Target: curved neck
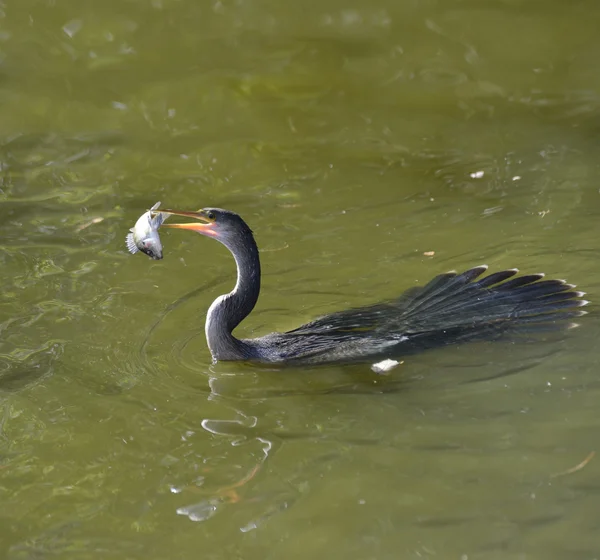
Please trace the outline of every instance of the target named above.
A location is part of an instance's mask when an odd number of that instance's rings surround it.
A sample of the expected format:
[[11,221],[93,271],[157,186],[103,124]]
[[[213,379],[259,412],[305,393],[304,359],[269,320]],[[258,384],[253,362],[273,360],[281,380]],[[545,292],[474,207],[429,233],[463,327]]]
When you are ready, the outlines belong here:
[[229,360],[251,357],[248,345],[232,336],[232,331],[247,317],[254,307],[258,299],[260,291],[261,273],[259,254],[258,248],[249,228],[246,232],[231,239],[219,240],[227,247],[234,257],[237,268],[237,281],[233,290],[229,293],[218,297],[208,310],[205,326],[205,332],[209,348],[214,360]]

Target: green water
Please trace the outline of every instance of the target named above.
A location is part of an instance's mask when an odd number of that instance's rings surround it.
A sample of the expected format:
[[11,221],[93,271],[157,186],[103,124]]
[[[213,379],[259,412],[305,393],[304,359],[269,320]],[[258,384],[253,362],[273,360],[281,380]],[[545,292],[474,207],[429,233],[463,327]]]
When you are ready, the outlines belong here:
[[444,349],[408,359],[388,377],[375,376],[366,365],[282,373],[239,364],[211,364],[203,333],[204,313],[214,298],[232,288],[235,273],[232,258],[220,244],[188,232],[163,231],[164,261],[126,254],[124,236],[142,211],[160,199],[166,207],[223,206],[241,213],[257,234],[265,275],[260,304],[238,333],[248,336],[289,328],[325,312],[388,298],[443,271],[485,263],[569,279],[596,301],[600,295],[598,157],[600,125],[600,5],[593,2],[356,0],[311,2],[143,0],[21,0],[0,4],[0,222],[2,278],[0,340],[0,557],[10,559],[306,559],[590,560],[600,557],[598,457],[568,473],[598,448],[600,388],[596,345],[600,332],[594,310],[564,339],[517,345],[505,342]]

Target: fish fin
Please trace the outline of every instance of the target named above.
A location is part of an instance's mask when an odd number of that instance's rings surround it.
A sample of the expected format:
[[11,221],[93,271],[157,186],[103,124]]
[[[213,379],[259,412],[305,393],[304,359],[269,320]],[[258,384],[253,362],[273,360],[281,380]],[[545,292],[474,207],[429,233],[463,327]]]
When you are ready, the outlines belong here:
[[165,213],[161,212],[158,212],[154,218],[153,221],[153,225],[155,229],[157,229],[161,226],[164,221],[170,217],[170,214]]
[[148,220],[150,224],[153,229],[158,229],[164,221],[164,220],[171,215],[169,214],[162,213],[156,210],[161,206],[161,202],[159,201],[148,210]]
[[139,250],[134,240],[133,232],[126,235],[126,242],[127,248],[131,254],[136,254]]

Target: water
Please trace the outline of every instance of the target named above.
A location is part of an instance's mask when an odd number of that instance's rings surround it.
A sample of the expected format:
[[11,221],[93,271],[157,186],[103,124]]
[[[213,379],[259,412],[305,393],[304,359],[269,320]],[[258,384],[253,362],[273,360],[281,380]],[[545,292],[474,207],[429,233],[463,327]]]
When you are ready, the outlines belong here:
[[0,557],[9,559],[62,558],[353,559],[586,559],[599,558],[597,457],[598,414],[597,321],[593,311],[564,339],[517,345],[508,342],[450,348],[410,358],[389,376],[377,376],[363,365],[291,372],[268,371],[242,364],[211,364],[203,335],[203,315],[215,296],[232,288],[233,262],[223,246],[187,232],[163,232],[164,261],[126,254],[124,236],[141,212],[160,199],[165,207],[225,206],[242,213],[254,230],[263,255],[264,285],[258,308],[240,329],[240,336],[287,329],[324,312],[385,299],[440,272],[484,263],[567,278],[598,300],[598,162],[600,8],[592,2],[456,1],[197,2],[190,0],[21,2],[2,5],[0,37],[1,78],[0,225],[3,283],[0,326]]

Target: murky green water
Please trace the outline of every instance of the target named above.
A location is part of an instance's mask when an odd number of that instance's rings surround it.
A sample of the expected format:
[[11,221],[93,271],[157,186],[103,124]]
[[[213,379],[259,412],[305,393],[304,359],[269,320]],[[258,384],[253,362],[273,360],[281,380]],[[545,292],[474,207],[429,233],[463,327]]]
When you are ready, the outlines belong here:
[[593,2],[325,0],[318,2],[151,0],[75,2],[3,2],[0,14],[0,220],[2,279],[0,338],[0,557],[12,560],[35,558],[378,559],[598,559],[599,457],[568,473],[598,448],[600,386],[596,345],[600,332],[594,312],[564,340],[522,345],[502,343],[450,348],[411,358],[385,379],[360,366],[280,373],[238,364],[211,365],[203,334],[204,313],[216,295],[231,289],[234,263],[222,245],[186,232],[164,231],[165,260],[126,255],[123,237],[141,212],[158,200],[171,207],[225,206],[242,213],[256,233],[266,274],[259,306],[241,329],[247,335],[289,328],[324,312],[387,298],[442,271],[484,263],[569,278],[595,300],[600,297],[598,152],[600,125],[600,7]]

